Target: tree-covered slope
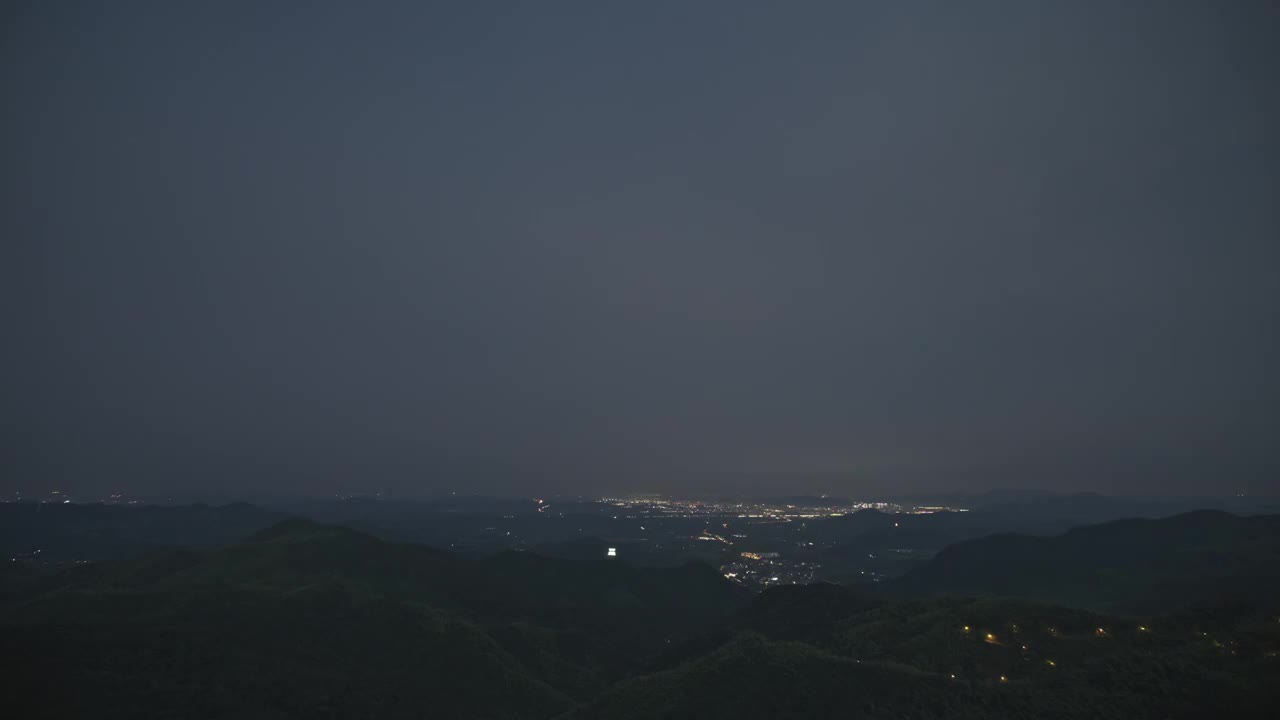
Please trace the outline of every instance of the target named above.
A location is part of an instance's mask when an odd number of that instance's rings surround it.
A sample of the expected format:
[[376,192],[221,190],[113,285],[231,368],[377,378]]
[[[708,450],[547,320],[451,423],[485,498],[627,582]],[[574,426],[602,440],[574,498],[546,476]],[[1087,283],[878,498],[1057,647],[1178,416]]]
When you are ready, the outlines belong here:
[[[580,563],[513,553],[481,561],[463,560],[423,546],[385,542],[347,529],[292,519],[256,534],[246,542],[218,550],[155,553],[127,562],[75,568],[8,593],[3,624],[14,657],[29,658],[14,668],[33,702],[65,685],[90,689],[118,708],[135,707],[138,716],[165,717],[187,702],[207,718],[261,708],[297,716],[408,716],[429,709],[438,717],[547,717],[596,692],[694,632],[724,620],[746,601],[744,594],[707,567],[637,568],[615,562]],[[81,715],[81,696],[65,696],[46,706],[53,715]]]
[[689,651],[650,675],[626,681],[569,715],[574,718],[709,717],[713,718],[822,717],[887,718],[1116,718],[1269,717],[1280,697],[1273,681],[1280,669],[1280,622],[1269,614],[1228,611],[1137,620],[1019,601],[953,598],[918,602],[871,601],[863,594],[830,587],[811,586],[767,591],[738,618],[745,631],[713,633],[691,642]]
[[[388,542],[348,529],[291,519],[226,548],[152,553],[124,562],[66,567],[42,574],[34,567],[0,570],[0,630],[6,642],[0,669],[13,689],[6,699],[26,717],[427,717],[454,718],[846,717],[873,718],[1126,718],[1268,717],[1280,698],[1280,607],[1259,596],[1250,604],[1222,605],[1142,617],[993,596],[917,598],[824,584],[772,588],[751,598],[707,567],[640,568],[609,560],[573,561],[514,552],[472,561],[423,546]],[[1269,541],[1269,526],[1225,524],[1212,516],[1190,519],[1207,532],[1176,546],[1191,557],[1211,546],[1232,573],[1253,572]],[[1138,543],[1117,556],[1143,557],[1143,538],[1164,538],[1167,528],[1122,523],[1083,529],[1073,547]]]
[[1164,612],[1200,603],[1244,600],[1265,604],[1280,600],[1280,516],[1239,517],[1219,511],[1200,511],[1158,520],[1133,519],[1081,527],[1051,538],[1012,534],[994,535],[951,545],[898,581],[895,587],[910,594],[961,593],[1030,598],[1065,605],[1128,612]]
[[160,593],[81,596],[57,603],[57,618],[33,623],[9,623],[6,627],[6,675],[18,693],[10,698],[26,708],[21,717],[134,717],[138,718],[315,717],[462,718],[544,718],[571,707],[574,701],[501,647],[483,629],[452,614],[369,597],[335,583],[322,582],[287,593],[216,592],[178,595]]

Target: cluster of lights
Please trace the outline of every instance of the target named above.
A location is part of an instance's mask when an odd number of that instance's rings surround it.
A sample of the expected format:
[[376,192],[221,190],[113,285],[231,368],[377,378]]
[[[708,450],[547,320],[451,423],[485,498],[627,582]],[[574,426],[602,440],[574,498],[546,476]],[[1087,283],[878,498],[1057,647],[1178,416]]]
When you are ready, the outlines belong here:
[[968,512],[967,508],[943,506],[905,506],[893,503],[873,501],[858,501],[842,503],[803,505],[735,501],[731,502],[688,500],[641,495],[628,497],[600,497],[599,502],[622,508],[638,508],[675,515],[726,515],[742,519],[761,520],[781,522],[829,517],[839,517],[862,510],[874,510],[904,514],[928,514],[940,512]]

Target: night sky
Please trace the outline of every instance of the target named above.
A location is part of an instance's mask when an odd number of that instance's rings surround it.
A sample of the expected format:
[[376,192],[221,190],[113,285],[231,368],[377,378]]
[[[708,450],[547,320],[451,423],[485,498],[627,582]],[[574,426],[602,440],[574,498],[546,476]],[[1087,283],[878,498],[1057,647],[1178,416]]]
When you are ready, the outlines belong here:
[[651,491],[892,493],[1010,488],[1187,494],[1280,493],[1280,4],[1264,0],[1137,2],[478,2],[102,2],[6,2],[0,43],[3,102],[0,433],[4,490],[161,493],[520,493]]

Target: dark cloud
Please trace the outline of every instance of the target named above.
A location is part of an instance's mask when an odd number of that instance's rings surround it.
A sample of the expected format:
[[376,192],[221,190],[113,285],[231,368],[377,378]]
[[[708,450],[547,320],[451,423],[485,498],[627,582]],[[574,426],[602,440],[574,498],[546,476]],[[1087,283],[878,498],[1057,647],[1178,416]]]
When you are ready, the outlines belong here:
[[2,415],[6,486],[191,491],[212,489],[328,492],[339,486],[426,493],[459,487],[505,492],[614,489],[877,492],[1021,486],[1125,492],[1277,492],[1280,240],[1280,14],[1271,2],[1223,3],[718,3],[446,4],[38,3],[10,11],[3,30],[5,397]]

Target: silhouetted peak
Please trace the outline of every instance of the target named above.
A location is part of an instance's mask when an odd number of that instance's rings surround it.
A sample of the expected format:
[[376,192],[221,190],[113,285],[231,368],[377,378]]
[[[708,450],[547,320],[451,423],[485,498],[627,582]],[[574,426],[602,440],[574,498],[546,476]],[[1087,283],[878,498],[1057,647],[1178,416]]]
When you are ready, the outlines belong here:
[[1167,518],[1165,521],[1172,523],[1180,523],[1192,525],[1227,523],[1240,519],[1238,516],[1224,510],[1205,509],[1192,511]]

